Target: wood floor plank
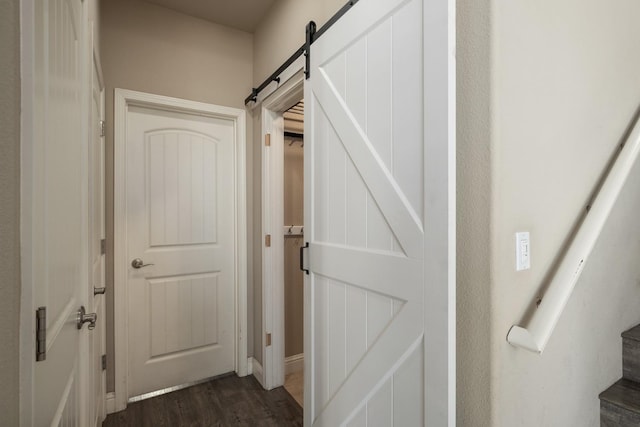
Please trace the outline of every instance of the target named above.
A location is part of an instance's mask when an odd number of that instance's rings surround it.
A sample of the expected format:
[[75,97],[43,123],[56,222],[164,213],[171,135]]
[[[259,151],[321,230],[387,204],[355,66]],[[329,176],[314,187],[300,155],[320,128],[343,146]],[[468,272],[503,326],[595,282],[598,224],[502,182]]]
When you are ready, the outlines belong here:
[[229,375],[201,384],[153,398],[130,404],[126,410],[108,415],[102,427],[207,427],[248,426],[273,427],[302,426],[303,413],[301,407],[285,389],[281,387],[266,392],[252,375],[241,379],[235,375]]

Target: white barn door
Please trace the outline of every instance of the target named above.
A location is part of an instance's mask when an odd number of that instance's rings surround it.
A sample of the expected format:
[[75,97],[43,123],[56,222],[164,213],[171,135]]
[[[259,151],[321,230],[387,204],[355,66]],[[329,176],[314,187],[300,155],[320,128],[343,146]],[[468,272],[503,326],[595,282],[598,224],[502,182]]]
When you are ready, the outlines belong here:
[[[453,206],[454,138],[451,113],[452,58],[448,54],[448,34],[451,24],[447,0],[435,6],[421,0],[366,0],[357,4],[311,46],[311,74],[305,85],[305,229],[310,242],[305,290],[305,426],[386,426],[455,425],[454,348],[455,327],[453,284],[454,213]],[[439,31],[441,50],[426,41]],[[427,119],[429,113],[438,114],[442,120]],[[440,13],[432,27],[425,22]]]

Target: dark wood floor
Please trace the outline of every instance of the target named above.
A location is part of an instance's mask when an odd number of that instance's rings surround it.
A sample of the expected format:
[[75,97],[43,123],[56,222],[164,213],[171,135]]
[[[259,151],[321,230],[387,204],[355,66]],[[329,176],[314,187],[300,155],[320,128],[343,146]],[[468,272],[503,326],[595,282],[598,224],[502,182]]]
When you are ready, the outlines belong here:
[[153,398],[130,404],[126,410],[108,416],[102,427],[166,427],[243,426],[302,426],[302,409],[283,387],[266,392],[252,375],[240,378],[233,374],[201,384]]

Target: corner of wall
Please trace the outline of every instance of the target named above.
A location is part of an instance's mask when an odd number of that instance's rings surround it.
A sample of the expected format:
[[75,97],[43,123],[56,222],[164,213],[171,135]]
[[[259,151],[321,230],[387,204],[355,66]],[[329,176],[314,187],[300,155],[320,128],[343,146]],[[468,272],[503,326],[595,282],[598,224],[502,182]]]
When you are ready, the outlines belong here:
[[492,421],[491,380],[492,376],[491,339],[492,309],[491,286],[491,257],[490,238],[492,189],[491,184],[491,23],[491,1],[458,0],[457,5],[457,217],[457,417],[459,426],[490,426]]
[[0,405],[3,423],[7,425],[19,425],[19,355],[21,278],[20,241],[20,134],[21,87],[20,78],[20,0],[9,0],[0,3],[0,87],[0,127],[2,135],[0,139],[0,243],[0,296],[0,343]]

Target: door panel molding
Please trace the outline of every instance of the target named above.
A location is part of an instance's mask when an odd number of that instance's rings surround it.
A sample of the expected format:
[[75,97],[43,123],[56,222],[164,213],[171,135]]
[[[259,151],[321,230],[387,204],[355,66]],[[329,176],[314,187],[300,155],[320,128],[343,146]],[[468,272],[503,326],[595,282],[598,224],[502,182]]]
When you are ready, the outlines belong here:
[[247,223],[246,200],[246,114],[244,110],[187,100],[122,89],[115,89],[114,103],[115,109],[114,124],[114,310],[115,356],[115,411],[123,410],[127,407],[129,374],[128,369],[128,292],[126,287],[129,262],[127,258],[126,201],[126,164],[127,112],[130,106],[151,108],[156,110],[204,116],[229,120],[234,123],[235,189],[235,217],[236,225],[234,236],[236,250],[235,259],[235,304],[235,371],[240,376],[247,376]]
[[320,76],[313,79],[314,93],[319,104],[327,118],[334,127],[347,153],[372,195],[407,256],[414,258],[422,258],[422,242],[420,237],[423,231],[421,222],[396,180],[377,154],[371,142],[364,131],[356,125],[351,112],[347,108],[343,100],[331,83],[326,73],[320,68]]

